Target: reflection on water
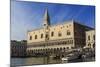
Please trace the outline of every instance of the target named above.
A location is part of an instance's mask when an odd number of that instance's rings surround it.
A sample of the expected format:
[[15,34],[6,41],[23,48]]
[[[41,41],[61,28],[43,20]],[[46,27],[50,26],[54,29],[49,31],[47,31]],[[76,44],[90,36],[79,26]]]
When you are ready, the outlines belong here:
[[45,64],[49,64],[62,63],[67,63],[78,62],[82,62],[85,61],[83,62],[88,61],[94,61],[94,58],[90,58],[86,59],[82,60],[84,59],[77,59],[70,61],[61,61],[60,59],[56,59],[56,60],[45,57],[33,57],[29,58],[11,58],[11,65],[12,67],[15,66],[19,66],[32,65],[36,65]]
[[18,66],[22,65],[20,66],[25,65],[33,65],[46,64],[59,63],[61,63],[61,60],[57,60],[49,59],[46,57],[34,57],[36,58],[32,57],[30,58],[11,58],[11,66]]

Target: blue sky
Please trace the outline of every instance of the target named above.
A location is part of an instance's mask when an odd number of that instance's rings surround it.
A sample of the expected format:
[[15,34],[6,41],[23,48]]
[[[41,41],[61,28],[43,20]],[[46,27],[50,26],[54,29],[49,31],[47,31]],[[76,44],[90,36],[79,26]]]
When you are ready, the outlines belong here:
[[27,31],[30,30],[37,28],[43,27],[42,26],[43,20],[43,16],[46,8],[47,8],[49,13],[50,17],[51,24],[63,23],[64,21],[73,20],[71,19],[78,21],[83,24],[87,25],[91,27],[95,27],[95,7],[93,6],[88,6],[76,5],[60,4],[43,3],[35,2],[28,2],[22,1],[24,2],[18,1],[11,1],[11,39],[14,40],[22,40],[27,38]]

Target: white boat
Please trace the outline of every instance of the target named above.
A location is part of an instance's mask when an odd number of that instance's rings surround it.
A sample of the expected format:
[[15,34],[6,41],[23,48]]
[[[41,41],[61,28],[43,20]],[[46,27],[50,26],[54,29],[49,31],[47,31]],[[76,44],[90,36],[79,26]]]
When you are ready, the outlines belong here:
[[65,57],[61,59],[63,60],[61,61],[65,61],[69,60]]
[[67,61],[76,59],[80,56],[75,54],[74,54],[71,54],[67,55],[67,56],[62,58],[62,61]]

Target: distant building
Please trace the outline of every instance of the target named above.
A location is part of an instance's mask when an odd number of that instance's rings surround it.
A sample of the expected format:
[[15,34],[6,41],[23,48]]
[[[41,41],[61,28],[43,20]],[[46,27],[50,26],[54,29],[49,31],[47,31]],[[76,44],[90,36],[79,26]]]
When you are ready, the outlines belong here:
[[19,41],[13,40],[11,42],[11,56],[14,57],[24,57],[26,54],[27,42],[26,40]]
[[80,48],[84,47],[86,43],[85,40],[86,39],[85,36],[85,31],[87,31],[93,29],[85,25],[83,25],[72,20],[70,21],[66,21],[66,22],[62,24],[52,25],[50,23],[50,18],[47,10],[46,9],[44,16],[43,27],[41,28],[30,31],[28,31],[27,38],[27,51],[32,54],[37,53],[41,53],[45,51],[48,53],[49,51],[49,53],[51,52],[55,52],[55,51],[57,52],[66,51],[70,49],[76,48]]
[[95,48],[95,30],[89,30],[91,31],[86,31],[86,47],[93,48]]

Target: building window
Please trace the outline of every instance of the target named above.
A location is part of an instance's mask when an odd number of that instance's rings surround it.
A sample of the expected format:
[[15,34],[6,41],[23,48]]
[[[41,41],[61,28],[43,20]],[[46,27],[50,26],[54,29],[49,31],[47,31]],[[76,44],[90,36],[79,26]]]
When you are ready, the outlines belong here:
[[43,25],[46,26],[46,24]]
[[65,42],[64,40],[64,44],[68,44]]
[[74,47],[70,47],[73,49],[74,49]]
[[88,36],[88,40],[90,40],[90,36]]
[[67,43],[70,44],[68,39]]
[[90,42],[88,45],[89,46],[91,46]]
[[69,49],[69,47],[66,48]]
[[73,40],[71,40],[71,44],[73,44]]
[[30,40],[32,40],[32,36],[30,36]]
[[70,35],[70,31],[68,29],[67,34],[68,35]]
[[61,32],[58,32],[58,35],[59,37],[62,36]]
[[54,36],[54,32],[51,32],[51,36]]
[[43,38],[43,34],[41,34],[41,38]]
[[93,35],[93,39],[95,40],[95,35]]
[[46,34],[46,38],[48,38],[48,34]]
[[35,39],[37,39],[37,35],[35,35]]

